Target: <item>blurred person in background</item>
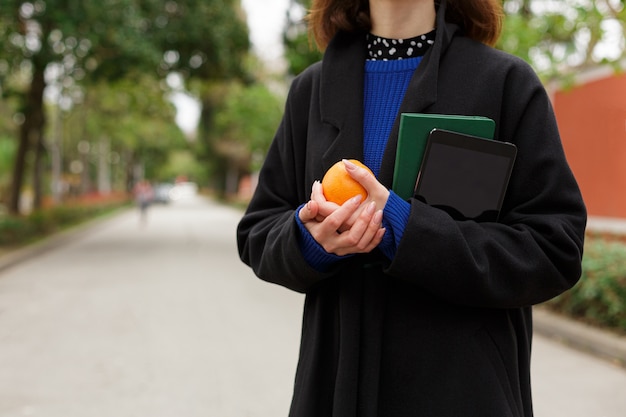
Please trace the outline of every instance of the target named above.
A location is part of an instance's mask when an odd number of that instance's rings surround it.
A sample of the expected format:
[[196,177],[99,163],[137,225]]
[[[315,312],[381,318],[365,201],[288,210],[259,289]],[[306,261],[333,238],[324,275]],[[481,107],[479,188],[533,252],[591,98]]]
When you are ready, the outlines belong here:
[[140,212],[140,221],[143,226],[147,220],[147,212],[148,208],[152,201],[154,197],[153,189],[151,185],[148,181],[144,179],[138,182],[135,186],[133,190],[134,195],[137,206]]

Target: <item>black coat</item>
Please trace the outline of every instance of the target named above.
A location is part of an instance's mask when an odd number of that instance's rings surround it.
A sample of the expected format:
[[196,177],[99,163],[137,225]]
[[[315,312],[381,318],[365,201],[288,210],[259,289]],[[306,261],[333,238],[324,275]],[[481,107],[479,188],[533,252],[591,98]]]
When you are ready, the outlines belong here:
[[[531,306],[549,299],[569,289],[579,280],[586,214],[580,193],[565,158],[549,98],[531,68],[522,60],[465,38],[457,26],[444,23],[440,10],[436,40],[412,78],[400,111],[488,116],[496,121],[495,139],[515,142],[519,151],[499,223],[456,222],[444,212],[411,198],[411,215],[394,259],[390,262],[377,252],[344,260],[324,274],[307,265],[299,249],[295,209],[309,199],[312,182],[322,177],[326,169],[341,158],[363,158],[363,72],[366,50],[364,33],[339,33],[330,44],[321,63],[313,65],[293,81],[282,120],[260,175],[258,187],[237,232],[240,256],[260,278],[306,294],[301,349],[290,416],[297,417],[415,417],[442,416],[484,417],[533,416],[530,386],[530,358],[532,331]],[[379,180],[391,187],[399,120],[395,122],[382,163]]]

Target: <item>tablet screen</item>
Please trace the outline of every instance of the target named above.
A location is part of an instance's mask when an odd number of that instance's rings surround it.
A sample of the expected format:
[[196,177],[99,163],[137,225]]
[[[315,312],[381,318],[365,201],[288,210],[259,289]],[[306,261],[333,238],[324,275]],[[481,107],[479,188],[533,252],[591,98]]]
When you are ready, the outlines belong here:
[[516,147],[509,143],[500,142],[442,130],[434,130],[430,136],[417,184],[416,197],[429,204],[445,210],[458,220],[497,221],[498,216],[516,155]]

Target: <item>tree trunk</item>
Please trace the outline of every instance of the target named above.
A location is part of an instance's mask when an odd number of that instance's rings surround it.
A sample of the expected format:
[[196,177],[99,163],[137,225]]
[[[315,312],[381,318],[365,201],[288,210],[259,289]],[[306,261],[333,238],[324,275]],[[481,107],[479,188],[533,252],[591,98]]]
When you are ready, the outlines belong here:
[[534,0],[523,0],[522,3],[519,13],[521,15],[527,20],[531,18],[533,14],[532,11],[532,1]]
[[101,137],[98,144],[98,192],[102,194],[108,194],[112,191],[111,182],[111,174],[109,158],[110,150],[110,140],[106,137]]
[[[18,150],[17,150],[13,173],[9,211],[13,214],[20,214],[20,198],[26,172],[27,168],[27,158],[33,147],[34,146],[43,146],[43,128],[45,121],[43,102],[43,94],[45,86],[44,72],[45,67],[36,64],[36,60],[34,60],[34,71],[29,92],[26,94],[23,112],[24,114],[24,121],[20,129]],[[37,184],[38,179],[34,181]]]
[[49,147],[51,166],[51,188],[53,201],[55,205],[61,203],[64,191],[64,186],[62,178],[63,163],[62,159],[63,149],[63,115],[61,109],[57,102],[57,109],[56,113],[53,140]]
[[33,192],[34,196],[33,203],[33,209],[36,210],[41,209],[43,205],[43,183],[44,161],[44,155],[46,150],[43,141],[43,127],[40,127],[39,133],[36,137],[35,153],[33,175]]
[[11,193],[8,208],[11,214],[19,214],[20,208],[20,202],[21,190],[23,182],[26,165],[26,155],[28,154],[30,146],[30,132],[26,125],[26,120],[20,129],[19,143],[15,158],[11,188]]

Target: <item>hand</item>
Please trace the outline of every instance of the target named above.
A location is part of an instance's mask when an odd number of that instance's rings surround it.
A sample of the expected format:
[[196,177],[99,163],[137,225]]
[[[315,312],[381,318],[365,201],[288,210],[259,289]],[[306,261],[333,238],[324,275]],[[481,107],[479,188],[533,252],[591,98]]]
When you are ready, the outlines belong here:
[[[346,202],[321,221],[317,220],[320,215],[320,204],[314,200],[310,200],[299,212],[300,219],[316,241],[328,252],[341,256],[350,254],[371,252],[381,242],[386,229],[381,228],[382,220],[382,210],[377,210],[374,202],[368,203],[365,207],[361,207],[361,196],[356,196]],[[358,216],[351,227],[343,231],[339,230],[353,214]]]
[[385,206],[389,197],[390,192],[385,186],[380,183],[372,173],[365,169],[354,164],[348,160],[344,159],[343,162],[348,174],[365,188],[368,194],[365,202],[373,201],[376,205],[376,207],[382,210]]
[[[366,190],[368,194],[365,202],[375,201],[377,209],[383,209],[385,206],[389,197],[389,191],[384,185],[380,184],[376,178],[371,172],[344,159],[343,162],[349,175],[363,186]],[[318,214],[316,218],[320,222],[337,209],[339,205],[326,200],[321,183],[317,180],[312,186],[311,200],[316,201],[319,205]],[[360,211],[358,211],[351,216],[338,230],[341,232],[349,229],[353,224]],[[366,206],[362,204],[362,209]]]
[[361,197],[358,196],[349,200],[341,206],[326,200],[324,196],[321,184],[317,181],[313,184],[311,199],[299,213],[300,219],[316,241],[328,252],[340,255],[371,252],[381,241],[386,230],[381,227],[382,221],[382,210],[389,196],[389,191],[368,171],[353,164],[348,161],[344,161],[347,170],[351,176],[365,187],[368,192],[367,200],[361,204]]

